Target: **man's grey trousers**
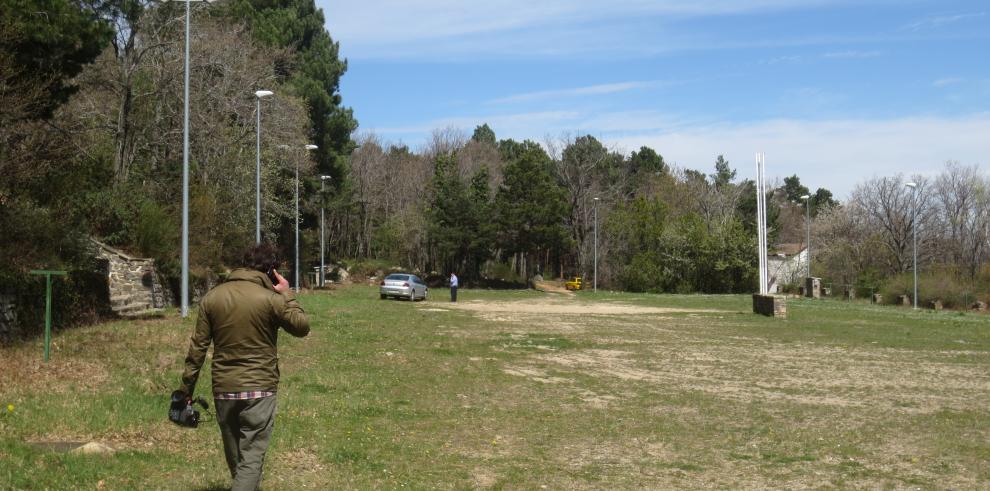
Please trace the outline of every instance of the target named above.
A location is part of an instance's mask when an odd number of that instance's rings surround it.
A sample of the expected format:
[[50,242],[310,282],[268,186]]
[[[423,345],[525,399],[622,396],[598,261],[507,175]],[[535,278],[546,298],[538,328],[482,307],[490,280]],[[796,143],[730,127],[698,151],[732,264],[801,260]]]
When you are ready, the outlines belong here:
[[226,460],[233,480],[231,491],[253,491],[259,488],[262,477],[263,463],[273,429],[278,397],[274,396],[243,400],[214,400],[219,425],[223,442]]

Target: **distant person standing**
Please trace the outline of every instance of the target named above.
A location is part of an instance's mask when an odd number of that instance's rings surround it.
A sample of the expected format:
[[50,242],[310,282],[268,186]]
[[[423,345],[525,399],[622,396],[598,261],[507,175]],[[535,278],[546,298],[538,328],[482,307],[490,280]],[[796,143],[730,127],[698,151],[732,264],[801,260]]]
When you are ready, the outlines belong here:
[[451,272],[450,277],[450,282],[451,302],[457,302],[457,292],[459,284],[458,278],[455,273]]

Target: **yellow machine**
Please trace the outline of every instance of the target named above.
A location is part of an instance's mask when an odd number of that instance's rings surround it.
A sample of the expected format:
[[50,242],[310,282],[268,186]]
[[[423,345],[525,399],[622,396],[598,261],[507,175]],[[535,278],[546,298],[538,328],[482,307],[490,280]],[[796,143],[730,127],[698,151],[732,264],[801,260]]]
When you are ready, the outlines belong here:
[[567,290],[580,290],[583,286],[583,282],[581,277],[574,277],[573,280],[565,282],[564,285]]

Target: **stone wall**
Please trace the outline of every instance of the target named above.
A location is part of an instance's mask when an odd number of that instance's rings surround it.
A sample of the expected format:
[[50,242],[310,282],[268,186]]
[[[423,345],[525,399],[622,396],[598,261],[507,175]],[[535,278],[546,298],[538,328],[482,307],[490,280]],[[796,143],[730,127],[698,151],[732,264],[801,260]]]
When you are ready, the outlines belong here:
[[152,259],[133,257],[121,251],[94,240],[97,247],[97,256],[105,262],[104,268],[107,275],[112,310],[119,315],[131,315],[162,308],[172,303],[171,292],[164,286],[159,278]]

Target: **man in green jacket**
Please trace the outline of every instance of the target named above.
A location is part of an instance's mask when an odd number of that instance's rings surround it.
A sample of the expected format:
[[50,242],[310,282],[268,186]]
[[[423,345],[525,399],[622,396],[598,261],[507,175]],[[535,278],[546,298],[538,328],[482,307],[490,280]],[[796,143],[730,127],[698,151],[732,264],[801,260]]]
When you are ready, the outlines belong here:
[[305,313],[293,295],[287,280],[275,270],[279,260],[276,249],[270,243],[261,243],[245,252],[242,267],[231,272],[227,280],[207,293],[200,302],[198,318],[185,362],[185,370],[179,390],[188,396],[192,395],[210,344],[214,345],[212,364],[213,395],[227,463],[233,480],[232,490],[255,490],[260,486],[264,458],[272,432],[277,404],[276,394],[279,380],[277,341],[279,327],[295,337],[305,337],[311,331]]

